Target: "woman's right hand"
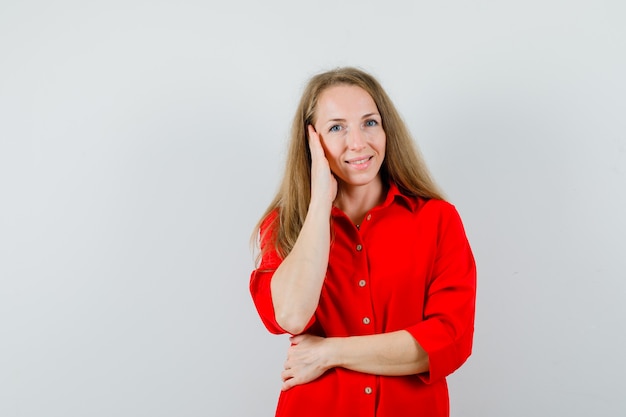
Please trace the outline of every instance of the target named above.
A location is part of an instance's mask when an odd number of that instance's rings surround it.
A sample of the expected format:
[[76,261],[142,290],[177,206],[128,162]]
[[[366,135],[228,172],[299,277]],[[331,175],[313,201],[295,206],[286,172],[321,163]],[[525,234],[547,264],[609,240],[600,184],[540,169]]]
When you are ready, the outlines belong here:
[[312,125],[308,125],[309,146],[311,153],[312,160],[311,175],[311,201],[327,202],[332,205],[337,195],[337,181],[331,170],[318,134]]
[[321,291],[328,267],[330,240],[330,215],[337,192],[337,181],[332,173],[319,136],[312,126],[308,126],[309,146],[312,157],[311,172],[311,197],[309,209],[297,239],[291,251],[277,268],[272,277],[270,287],[276,322],[283,330],[294,335],[305,332],[318,306]]

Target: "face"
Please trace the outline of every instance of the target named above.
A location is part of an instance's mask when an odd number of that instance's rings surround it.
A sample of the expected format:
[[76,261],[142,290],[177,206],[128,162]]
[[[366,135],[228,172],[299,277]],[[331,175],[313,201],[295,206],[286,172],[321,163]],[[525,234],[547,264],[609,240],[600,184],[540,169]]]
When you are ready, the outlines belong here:
[[342,186],[364,186],[380,180],[379,172],[385,156],[386,136],[382,126],[382,120],[375,103],[371,96],[360,87],[349,85],[337,85],[324,90],[319,97],[315,113],[316,119],[314,127],[319,135],[331,170],[338,179]]

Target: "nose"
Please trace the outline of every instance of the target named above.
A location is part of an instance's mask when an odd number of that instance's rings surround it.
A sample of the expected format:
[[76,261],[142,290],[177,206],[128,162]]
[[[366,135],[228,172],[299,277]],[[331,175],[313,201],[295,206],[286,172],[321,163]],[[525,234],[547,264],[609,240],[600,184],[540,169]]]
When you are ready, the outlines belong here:
[[365,146],[365,139],[361,130],[362,129],[350,129],[347,140],[348,140],[348,146],[350,150],[362,150]]

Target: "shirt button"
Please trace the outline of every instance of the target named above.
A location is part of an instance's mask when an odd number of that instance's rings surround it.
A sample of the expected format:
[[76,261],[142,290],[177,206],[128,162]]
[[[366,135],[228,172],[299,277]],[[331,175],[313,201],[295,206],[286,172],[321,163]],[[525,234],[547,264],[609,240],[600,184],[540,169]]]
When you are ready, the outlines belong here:
[[362,287],[364,287],[366,285],[366,281],[364,280],[360,280],[359,282],[359,286]]
[[367,218],[365,218],[369,221],[371,218],[371,214],[368,214]]
[[362,321],[363,323],[363,324],[367,325],[370,324],[370,319],[368,317],[364,317]]
[[362,250],[362,246],[361,244],[357,244],[356,249],[357,251],[361,251]]
[[366,387],[364,390],[365,394],[370,395],[372,392],[373,391],[371,387]]

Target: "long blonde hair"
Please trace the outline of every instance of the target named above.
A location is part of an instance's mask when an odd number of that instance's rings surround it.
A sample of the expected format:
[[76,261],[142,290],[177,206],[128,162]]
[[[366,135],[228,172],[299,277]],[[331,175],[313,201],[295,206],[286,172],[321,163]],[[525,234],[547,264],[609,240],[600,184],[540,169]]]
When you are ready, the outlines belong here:
[[[420,153],[407,128],[389,97],[376,79],[364,71],[351,67],[343,67],[319,74],[311,78],[304,91],[293,120],[285,170],[279,190],[253,231],[253,239],[257,238],[261,225],[275,210],[278,214],[265,230],[266,236],[261,236],[261,240],[273,244],[281,257],[286,257],[292,249],[298,237],[307,214],[311,196],[311,156],[308,144],[307,125],[315,123],[315,111],[318,100],[322,92],[329,87],[342,84],[360,87],[371,95],[378,109],[386,136],[386,153],[380,172],[383,183],[394,182],[402,193],[409,196],[431,199],[444,199],[443,195],[433,180]],[[265,246],[260,256],[271,247]],[[271,242],[265,239],[272,237]]]

